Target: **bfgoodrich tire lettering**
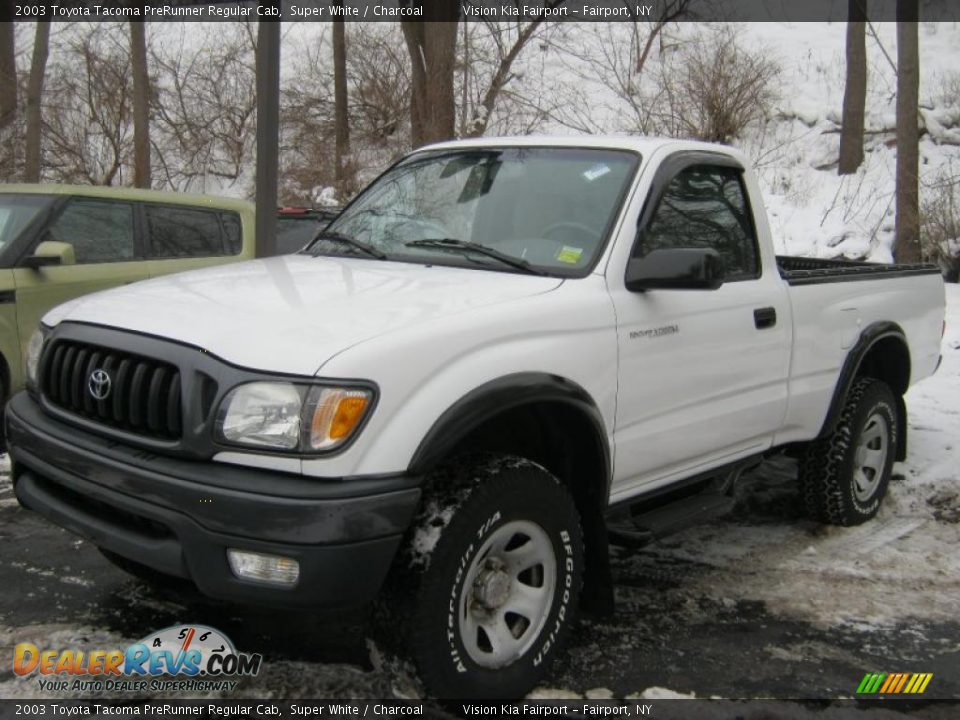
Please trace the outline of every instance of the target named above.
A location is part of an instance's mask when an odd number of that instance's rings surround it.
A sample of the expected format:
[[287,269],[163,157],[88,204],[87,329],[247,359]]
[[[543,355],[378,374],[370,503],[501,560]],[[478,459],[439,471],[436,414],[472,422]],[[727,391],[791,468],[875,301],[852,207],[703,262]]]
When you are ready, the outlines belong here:
[[846,526],[860,524],[875,516],[886,493],[899,439],[898,417],[895,397],[887,384],[872,378],[860,378],[851,388],[834,431],[827,437],[810,444],[800,464],[800,482],[802,498],[808,515],[822,522]]
[[[583,560],[580,519],[568,490],[544,468],[521,458],[498,458],[461,470],[460,493],[450,493],[443,515],[448,518],[427,561],[419,566],[409,634],[410,649],[429,693],[442,697],[506,698],[523,696],[541,679],[566,638],[577,613]],[[432,519],[424,516],[420,522],[428,524]]]

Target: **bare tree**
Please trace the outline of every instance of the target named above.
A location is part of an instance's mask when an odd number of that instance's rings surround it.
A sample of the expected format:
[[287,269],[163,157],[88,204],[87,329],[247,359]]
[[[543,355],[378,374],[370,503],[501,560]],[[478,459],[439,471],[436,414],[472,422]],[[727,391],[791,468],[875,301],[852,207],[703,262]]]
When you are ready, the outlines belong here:
[[[345,39],[349,46],[346,54],[347,104],[350,146],[346,166],[348,180],[354,185],[377,174],[385,164],[409,150],[410,64],[399,23],[345,23]],[[282,94],[282,161],[280,190],[285,202],[314,203],[322,201],[327,188],[337,188],[335,157],[329,150],[336,142],[336,117],[335,84],[325,30],[332,25],[315,24],[316,34],[290,53],[294,82],[286,84]],[[349,190],[336,193],[346,199],[353,193]]]
[[242,181],[253,157],[256,101],[255,84],[255,32],[252,23],[218,23],[218,42],[195,47],[167,44],[151,49],[150,65],[158,75],[153,110],[153,160],[158,172],[162,173],[162,184],[180,190],[206,190],[208,181],[214,180],[219,190],[224,184]]
[[[678,21],[689,12],[691,0],[668,0],[659,5],[659,13],[656,19],[649,23],[649,28],[641,51],[636,55],[635,72],[639,75],[643,70],[654,43],[658,37],[662,38],[661,33],[668,24]],[[634,32],[636,35],[638,23],[634,16]],[[626,4],[629,10],[629,3]]]
[[842,124],[839,153],[838,174],[853,174],[863,162],[864,122],[867,82],[866,38],[867,0],[848,0],[848,19],[846,41],[846,77],[842,115]]
[[150,78],[148,73],[145,25],[142,21],[130,21],[130,51],[133,77],[132,88],[134,140],[134,186],[140,188],[150,188],[152,183],[150,133],[150,101],[151,93]]
[[42,110],[43,90],[49,53],[50,21],[37,21],[36,26],[35,37],[26,97],[26,120],[25,153],[23,176],[25,182],[39,183],[41,175],[43,123]]
[[2,22],[0,22],[0,129],[12,124],[17,110],[17,79],[15,53],[15,43],[14,24],[8,16],[11,9],[5,1],[2,13]]
[[129,163],[132,146],[129,64],[129,45],[123,25],[110,23],[78,23],[71,27],[71,37],[48,68],[44,106],[45,166],[52,179],[59,182],[110,185],[122,183],[124,169]]
[[[347,166],[350,150],[350,132],[348,98],[345,25],[341,15],[332,21],[335,113],[335,181],[338,197],[342,201],[354,193],[352,174]],[[342,0],[338,0],[338,4],[342,6]]]
[[776,80],[781,68],[765,51],[745,48],[734,30],[728,26],[716,28],[686,44],[676,56],[674,63],[661,63],[656,100],[648,100],[654,121],[659,131],[675,137],[689,137],[713,142],[728,143],[740,135],[747,126],[769,114],[777,96]]
[[[464,133],[466,137],[479,137],[485,133],[498,98],[505,87],[514,78],[512,68],[519,55],[535,36],[544,24],[544,16],[526,23],[516,23],[512,36],[507,36],[511,28],[502,23],[484,22],[496,49],[496,64],[478,106],[474,108],[473,115],[469,123],[465,124]],[[565,0],[552,0],[545,4],[545,8],[552,9],[562,5]],[[465,74],[470,70],[469,59],[465,54],[464,61]],[[464,92],[468,92],[468,83],[464,81]],[[519,0],[514,0],[515,4],[519,6]]]
[[921,239],[924,258],[939,264],[948,282],[960,282],[960,174],[951,160],[935,174],[931,182],[924,182],[924,194],[921,217]]
[[896,207],[894,255],[896,262],[908,263],[920,261],[919,202],[919,125],[918,121],[919,85],[919,69],[917,0],[897,0],[897,132]]
[[[454,86],[455,53],[459,12],[458,5],[448,0],[423,0],[425,21],[400,21],[410,60],[412,81],[410,100],[411,142],[414,147],[455,137],[456,112]],[[409,0],[403,0],[403,4],[409,4]]]
[[17,81],[15,47],[15,30],[12,16],[13,4],[3,0],[0,4],[0,178],[14,177],[16,163],[14,138],[15,132],[14,124],[17,117]]

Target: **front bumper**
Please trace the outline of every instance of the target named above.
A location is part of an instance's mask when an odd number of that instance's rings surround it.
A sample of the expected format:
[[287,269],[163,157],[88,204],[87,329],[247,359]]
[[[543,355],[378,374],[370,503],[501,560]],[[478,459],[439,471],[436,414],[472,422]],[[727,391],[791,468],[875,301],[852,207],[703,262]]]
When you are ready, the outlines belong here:
[[[192,580],[203,594],[219,599],[283,607],[338,608],[360,605],[373,599],[381,587],[403,535],[411,521],[420,497],[418,478],[404,475],[328,480],[218,463],[181,460],[135,449],[64,424],[47,416],[27,393],[20,393],[8,403],[4,420],[13,467],[14,491],[21,504],[104,549],[167,574]],[[300,562],[300,580],[290,589],[238,579],[231,573],[225,553],[229,547],[295,558]]]

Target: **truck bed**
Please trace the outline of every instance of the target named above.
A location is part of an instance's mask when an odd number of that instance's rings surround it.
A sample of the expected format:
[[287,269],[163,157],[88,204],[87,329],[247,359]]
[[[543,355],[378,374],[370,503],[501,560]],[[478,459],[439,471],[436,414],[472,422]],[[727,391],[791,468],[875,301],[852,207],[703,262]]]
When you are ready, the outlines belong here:
[[910,264],[890,264],[841,259],[825,259],[778,255],[776,259],[780,275],[791,285],[799,285],[834,282],[875,279],[886,277],[933,274],[939,274],[940,270],[936,265],[924,263]]

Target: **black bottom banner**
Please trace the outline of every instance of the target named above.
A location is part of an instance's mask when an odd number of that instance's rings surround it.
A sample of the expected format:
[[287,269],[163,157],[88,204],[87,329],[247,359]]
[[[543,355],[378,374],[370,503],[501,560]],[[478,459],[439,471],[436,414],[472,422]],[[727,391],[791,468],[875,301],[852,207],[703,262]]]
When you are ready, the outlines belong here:
[[109,718],[113,717],[192,718],[371,718],[567,718],[654,718],[658,720],[780,720],[845,720],[850,717],[871,720],[902,717],[935,720],[952,720],[960,715],[960,701],[864,701],[710,700],[688,699],[486,701],[455,700],[258,700],[254,699],[133,701],[99,700],[24,700],[2,699],[0,703],[0,718]]

